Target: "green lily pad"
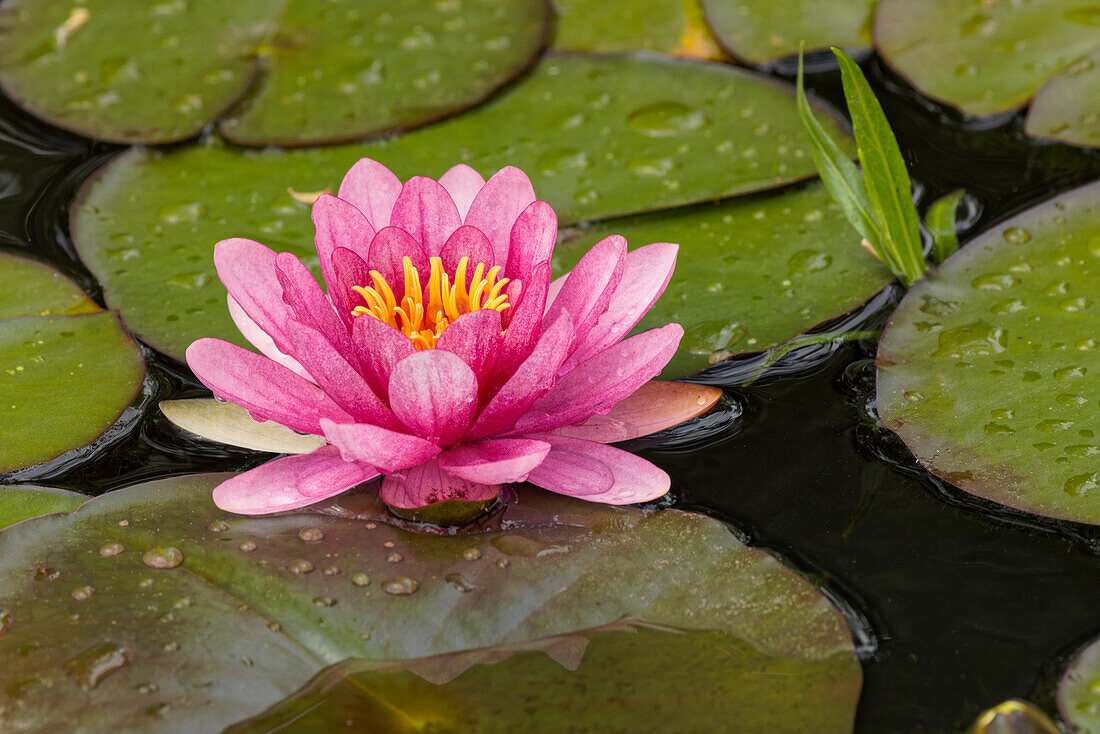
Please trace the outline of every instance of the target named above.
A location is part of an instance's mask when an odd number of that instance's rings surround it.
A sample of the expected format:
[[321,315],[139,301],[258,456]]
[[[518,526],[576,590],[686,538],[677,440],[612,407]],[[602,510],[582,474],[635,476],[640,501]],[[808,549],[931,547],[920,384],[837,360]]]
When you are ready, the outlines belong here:
[[192,137],[228,110],[225,131],[236,140],[253,144],[295,144],[354,138],[424,123],[478,102],[532,62],[546,34],[548,12],[541,0],[465,0],[461,2],[406,1],[353,3],[342,0],[163,0],[136,7],[124,0],[8,0],[1,21],[5,42],[0,49],[0,86],[26,109],[58,126],[103,139],[121,142],[167,143]]
[[702,0],[703,12],[710,27],[721,44],[730,54],[754,64],[762,64],[798,53],[800,44],[804,40],[807,51],[826,49],[830,47],[860,48],[871,45],[870,22],[875,0],[848,0],[830,3],[819,0]]
[[1100,147],[1100,45],[1090,55],[1047,80],[1039,90],[1032,102],[1025,123],[1025,132],[1030,136],[1054,140],[1076,146]]
[[92,442],[114,423],[137,395],[144,377],[144,362],[140,349],[124,331],[116,313],[101,311],[74,283],[46,266],[7,254],[0,254],[0,397],[0,471],[9,472],[35,465]]
[[826,320],[855,309],[894,279],[882,263],[859,245],[858,237],[822,184],[816,182],[797,190],[614,221],[587,228],[556,248],[554,266],[558,274],[571,268],[594,242],[614,232],[624,235],[632,247],[665,241],[681,243],[674,275],[664,295],[636,328],[642,330],[678,321],[686,331],[679,349],[661,376],[667,379],[692,374],[732,355],[767,350]]
[[[74,210],[71,228],[81,258],[101,283],[108,303],[121,311],[130,329],[156,348],[180,359],[192,340],[205,336],[240,339],[227,314],[224,290],[213,271],[212,246],[230,235],[249,237],[316,262],[309,208],[291,194],[337,188],[345,171],[363,155],[381,160],[403,178],[418,174],[438,176],[455,163],[466,162],[486,175],[510,163],[529,173],[539,196],[553,204],[563,224],[662,208],[776,187],[815,173],[789,88],[725,65],[647,57],[558,56],[546,61],[524,82],[471,113],[385,141],[296,151],[244,151],[211,144],[163,152],[135,149],[119,156],[86,185]],[[834,134],[850,139],[834,124]]]
[[1060,683],[1056,692],[1056,698],[1063,720],[1069,724],[1077,734],[1095,734],[1100,731],[1100,640],[1096,640],[1084,648],[1071,663]]
[[909,291],[887,325],[878,353],[878,405],[882,422],[901,436],[922,464],[954,485],[977,496],[1029,512],[1086,523],[1100,524],[1100,303],[1100,183],[1093,183],[1040,204],[980,235]]
[[[521,487],[502,515],[464,535],[419,534],[391,524],[372,491],[355,492],[327,515],[305,514],[250,519],[219,512],[209,500],[210,490],[227,475],[204,475],[157,481],[109,493],[66,516],[46,515],[0,532],[0,584],[5,590],[0,673],[5,721],[22,729],[44,729],[79,719],[87,727],[123,732],[187,726],[189,731],[215,731],[276,704],[326,667],[350,657],[376,661],[406,660],[530,642],[630,621],[685,631],[614,639],[592,636],[592,659],[581,657],[577,680],[555,671],[544,679],[545,696],[576,698],[576,683],[604,671],[604,691],[630,693],[634,669],[646,674],[650,653],[665,662],[663,684],[683,697],[700,695],[700,669],[693,656],[706,636],[730,652],[726,662],[706,655],[706,684],[727,691],[729,677],[739,680],[760,699],[739,713],[748,691],[713,698],[718,722],[737,715],[749,731],[850,731],[861,676],[844,619],[817,590],[766,553],[744,547],[718,520],[676,511],[645,512],[590,504]],[[412,719],[432,717],[438,699],[401,699]],[[415,694],[415,681],[397,675],[371,684]],[[530,676],[537,671],[522,654],[514,662]],[[494,654],[469,653],[464,659],[488,664]],[[515,667],[490,673],[499,682]]]
[[1024,107],[1045,81],[1088,54],[1098,44],[1100,16],[1093,0],[1043,0],[1039,2],[959,2],[955,0],[879,0],[874,16],[873,37],[881,55],[924,94],[951,105],[970,115],[987,115]]
[[554,48],[561,50],[607,52],[642,50],[696,58],[721,59],[721,52],[706,26],[697,0],[602,0],[596,3],[589,0],[552,0],[555,14]]
[[0,486],[0,529],[30,518],[52,513],[66,513],[74,510],[89,499],[86,495],[62,489],[37,487],[26,485]]

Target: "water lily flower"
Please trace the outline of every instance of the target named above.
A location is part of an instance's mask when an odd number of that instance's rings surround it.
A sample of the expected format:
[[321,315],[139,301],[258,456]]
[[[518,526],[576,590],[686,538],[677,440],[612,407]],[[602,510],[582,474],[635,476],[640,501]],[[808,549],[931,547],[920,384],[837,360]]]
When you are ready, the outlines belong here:
[[323,500],[382,474],[381,498],[394,509],[418,508],[446,500],[486,501],[496,497],[501,484],[526,480],[549,491],[616,505],[651,500],[669,490],[669,476],[646,460],[607,444],[661,427],[631,415],[661,412],[661,391],[639,392],[671,359],[684,331],[675,323],[624,338],[664,291],[675,265],[677,245],[658,242],[629,252],[624,238],[612,235],[593,246],[570,273],[551,282],[550,260],[557,233],[556,214],[546,202],[537,200],[527,175],[508,166],[486,181],[470,167],[458,164],[437,180],[416,176],[403,183],[382,164],[363,158],[348,172],[336,195],[321,194],[311,209],[324,290],[300,258],[243,238],[218,242],[214,254],[218,275],[228,290],[231,318],[260,354],[212,337],[196,340],[187,351],[187,363],[216,397],[243,406],[254,419],[274,421],[296,431],[323,436],[327,443],[311,453],[280,458],[223,482],[213,493],[219,507],[236,513],[261,514],[294,509]]

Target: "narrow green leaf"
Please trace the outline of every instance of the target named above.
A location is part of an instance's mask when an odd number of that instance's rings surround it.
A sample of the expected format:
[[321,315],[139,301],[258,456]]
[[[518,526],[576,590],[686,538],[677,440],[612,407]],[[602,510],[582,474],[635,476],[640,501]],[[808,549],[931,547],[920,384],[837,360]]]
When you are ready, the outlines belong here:
[[841,50],[832,48],[839,61],[845,95],[852,120],[866,191],[873,211],[881,229],[883,248],[893,256],[885,262],[897,261],[899,268],[895,273],[907,288],[921,278],[928,267],[923,255],[918,215],[912,199],[910,178],[897,141],[879,103],[857,64]]
[[958,206],[966,192],[961,188],[936,200],[929,209],[925,218],[925,223],[931,235],[933,247],[932,257],[935,264],[940,264],[958,249],[959,243],[955,226],[955,220]]
[[797,83],[797,106],[802,125],[810,141],[813,158],[819,174],[832,196],[861,237],[869,241],[880,259],[889,264],[880,244],[881,238],[876,224],[870,212],[870,202],[859,170],[815,117],[804,92],[803,58],[800,50]]

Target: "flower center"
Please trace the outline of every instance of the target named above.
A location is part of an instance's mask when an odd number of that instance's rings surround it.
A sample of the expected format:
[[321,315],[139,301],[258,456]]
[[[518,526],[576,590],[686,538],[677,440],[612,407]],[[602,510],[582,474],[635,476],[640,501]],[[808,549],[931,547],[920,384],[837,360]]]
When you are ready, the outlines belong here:
[[502,312],[510,306],[507,294],[501,292],[509,278],[497,279],[501,266],[494,266],[487,271],[484,263],[477,264],[471,276],[467,281],[468,257],[463,257],[456,268],[453,283],[439,256],[430,258],[430,274],[426,295],[418,272],[408,257],[403,257],[404,291],[400,303],[381,273],[375,270],[369,271],[374,286],[353,286],[353,290],[361,295],[366,305],[356,307],[352,312],[353,316],[369,315],[391,325],[403,332],[413,343],[417,350],[431,349],[447,326],[463,314],[483,309],[490,309]]

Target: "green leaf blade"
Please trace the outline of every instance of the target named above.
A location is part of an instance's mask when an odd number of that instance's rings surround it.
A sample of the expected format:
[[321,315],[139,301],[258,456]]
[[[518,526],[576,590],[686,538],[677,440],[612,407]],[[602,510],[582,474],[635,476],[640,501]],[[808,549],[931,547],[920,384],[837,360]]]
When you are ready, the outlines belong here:
[[936,200],[930,208],[925,218],[926,225],[931,235],[933,248],[932,257],[935,264],[940,264],[958,249],[959,243],[955,227],[955,220],[958,207],[966,193],[964,189],[959,189]]

